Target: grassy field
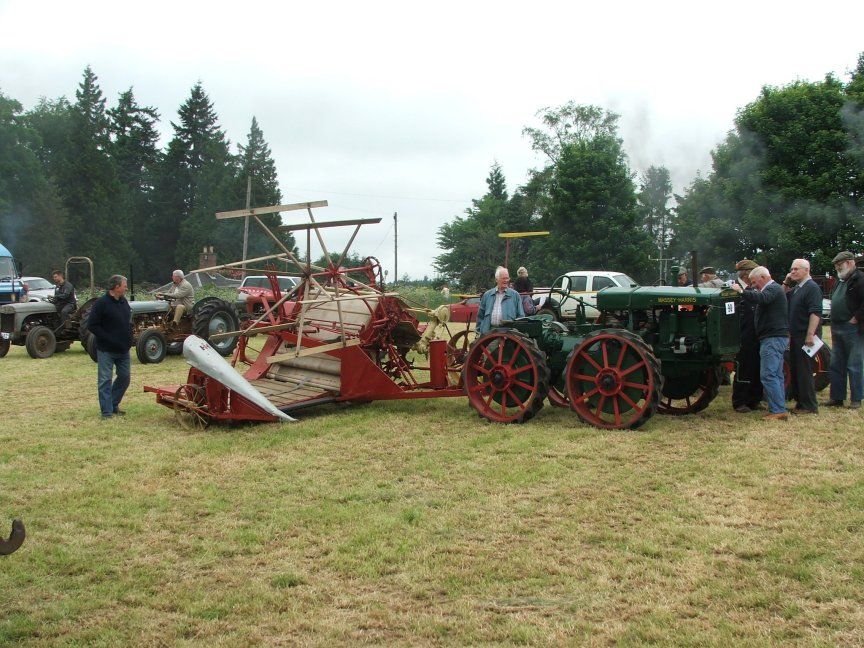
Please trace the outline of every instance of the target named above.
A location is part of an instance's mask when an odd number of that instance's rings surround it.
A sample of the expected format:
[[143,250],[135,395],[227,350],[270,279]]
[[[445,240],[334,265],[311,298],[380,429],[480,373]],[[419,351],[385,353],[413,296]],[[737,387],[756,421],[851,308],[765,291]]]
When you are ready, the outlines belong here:
[[183,430],[141,387],[182,382],[187,370],[181,357],[145,367],[134,361],[125,419],[100,422],[95,391],[95,366],[78,346],[44,361],[32,360],[17,346],[0,363],[6,395],[0,445],[0,530],[8,535],[12,516],[23,517],[29,536],[19,552],[0,559],[0,644],[47,645],[444,645],[489,644],[863,645],[864,634],[864,415],[824,408],[820,415],[765,425],[758,416],[732,413],[728,386],[705,413],[681,418],[655,417],[640,431],[612,432],[584,427],[568,412],[549,407],[524,427],[497,426],[478,419],[461,399],[389,402],[349,407],[329,406],[299,414],[299,423]]

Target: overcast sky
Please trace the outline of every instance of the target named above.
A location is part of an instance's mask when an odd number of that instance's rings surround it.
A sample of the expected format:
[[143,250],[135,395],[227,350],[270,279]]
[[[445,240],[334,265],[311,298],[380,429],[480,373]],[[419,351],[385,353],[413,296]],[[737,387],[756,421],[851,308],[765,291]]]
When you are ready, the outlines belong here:
[[[91,64],[110,106],[132,85],[138,102],[160,110],[163,146],[173,134],[170,124],[194,83],[201,80],[233,145],[244,141],[254,114],[273,152],[285,203],[326,199],[331,206],[318,211],[321,219],[382,216],[382,224],[365,227],[353,250],[362,255],[376,255],[393,274],[393,212],[399,212],[399,275],[433,276],[437,227],[459,215],[486,191],[485,179],[494,160],[502,166],[510,192],[526,181],[528,169],[543,165],[521,133],[525,125],[536,125],[537,109],[570,101],[600,105],[621,114],[621,132],[633,172],[640,173],[653,164],[669,167],[676,191],[682,191],[698,173],[710,171],[710,152],[731,127],[736,111],[756,98],[762,85],[784,85],[797,79],[819,80],[830,71],[845,80],[863,48],[864,2],[611,2],[586,4],[575,2],[312,2],[54,2],[0,0],[0,91],[31,109],[40,97],[73,97],[84,67]],[[285,222],[296,222],[300,211],[284,215]]]

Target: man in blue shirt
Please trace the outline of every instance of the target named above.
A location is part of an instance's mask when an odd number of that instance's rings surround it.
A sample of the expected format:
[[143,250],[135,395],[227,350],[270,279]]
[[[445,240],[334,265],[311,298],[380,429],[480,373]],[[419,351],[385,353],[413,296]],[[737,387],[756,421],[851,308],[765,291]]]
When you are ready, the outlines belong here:
[[495,270],[496,287],[485,292],[482,296],[477,316],[477,323],[476,330],[478,335],[486,334],[491,328],[500,326],[502,322],[509,321],[525,316],[519,293],[509,287],[509,271],[505,268],[500,266]]

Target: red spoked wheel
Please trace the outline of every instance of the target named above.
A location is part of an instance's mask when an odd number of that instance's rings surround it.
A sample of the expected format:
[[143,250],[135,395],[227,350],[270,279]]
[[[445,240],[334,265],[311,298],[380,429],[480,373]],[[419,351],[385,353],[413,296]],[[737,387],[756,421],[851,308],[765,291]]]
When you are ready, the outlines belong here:
[[470,348],[463,369],[463,385],[470,404],[480,416],[496,422],[507,423],[522,423],[533,417],[543,406],[549,387],[549,371],[545,357],[534,341],[517,331],[505,329],[496,329],[479,338]]
[[204,386],[190,383],[179,386],[173,397],[173,407],[176,419],[181,426],[186,429],[202,429],[210,423],[210,414],[206,399],[206,394]]
[[569,355],[566,370],[566,387],[570,406],[583,421],[597,427],[609,429],[637,428],[650,418],[656,410],[662,385],[659,364],[650,349],[635,336],[627,331],[604,329],[590,333]]
[[658,408],[658,412],[665,415],[683,415],[695,413],[703,410],[717,397],[722,379],[722,372],[721,367],[709,367],[702,371],[682,376],[670,377],[665,380]]
[[[814,380],[814,387],[817,392],[822,391],[829,385],[830,381],[828,371],[831,359],[831,348],[825,343],[812,358],[812,364]],[[795,397],[791,389],[791,372],[789,358],[789,352],[787,349],[784,353],[783,369],[784,375],[784,385],[787,400],[793,400]]]

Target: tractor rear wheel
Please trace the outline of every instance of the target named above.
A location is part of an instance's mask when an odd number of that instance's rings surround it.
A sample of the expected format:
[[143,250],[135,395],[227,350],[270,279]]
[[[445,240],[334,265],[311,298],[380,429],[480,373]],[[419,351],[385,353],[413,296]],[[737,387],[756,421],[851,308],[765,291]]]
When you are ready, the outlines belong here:
[[[814,383],[814,387],[817,392],[822,391],[829,386],[830,382],[828,371],[831,360],[831,348],[825,343],[812,358],[812,363]],[[789,357],[789,349],[784,352],[783,366],[784,378],[784,387],[786,395],[786,400],[794,400],[795,396],[792,390],[791,379],[791,373]]]
[[82,345],[93,362],[98,362],[98,354],[95,335],[87,331],[83,336],[81,340]]
[[660,363],[641,339],[631,333],[617,329],[602,329],[588,334],[580,345],[571,352],[565,369],[567,395],[571,407],[583,421],[597,427],[609,429],[638,428],[652,416],[656,410],[663,384],[660,372]]
[[57,345],[55,336],[52,330],[46,326],[39,325],[29,330],[25,342],[25,346],[30,356],[35,359],[45,359],[50,357],[54,354]]
[[553,309],[546,307],[538,309],[535,313],[535,315],[550,315],[553,321],[560,321],[560,320],[556,313]]
[[10,339],[0,338],[0,358],[5,357],[10,349],[11,344]]
[[677,377],[673,380],[667,380],[664,384],[658,409],[659,413],[667,415],[683,415],[695,413],[704,410],[715,399],[719,392],[719,387],[722,381],[722,371],[721,366],[705,368],[703,371]]
[[[194,318],[193,329],[198,336],[208,341],[211,335],[235,331],[239,330],[239,321],[234,307],[223,300],[214,298],[201,306]],[[222,356],[228,356],[233,352],[240,336],[236,336],[222,338],[210,343],[213,348]]]
[[524,423],[533,417],[543,406],[549,387],[549,369],[544,355],[533,340],[515,330],[499,328],[493,330],[477,339],[468,351],[463,370],[463,385],[471,407],[477,411],[479,416],[495,422],[508,423]]
[[161,329],[152,327],[145,330],[140,334],[136,343],[136,354],[139,361],[143,364],[157,364],[162,362],[166,354],[167,344],[165,337]]

